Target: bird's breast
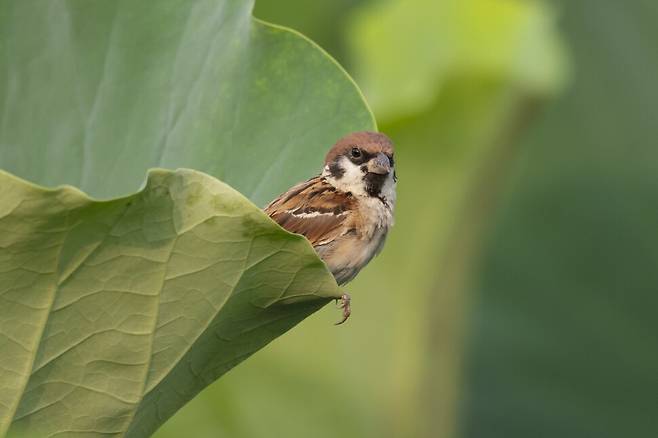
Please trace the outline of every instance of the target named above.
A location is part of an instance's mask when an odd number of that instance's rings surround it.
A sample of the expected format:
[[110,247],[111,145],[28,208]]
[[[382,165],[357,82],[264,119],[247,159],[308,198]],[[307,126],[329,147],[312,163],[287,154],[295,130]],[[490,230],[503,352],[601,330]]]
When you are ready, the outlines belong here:
[[371,198],[361,203],[356,214],[354,231],[350,232],[328,245],[324,245],[316,249],[331,271],[339,284],[343,284],[353,279],[362,268],[369,263],[372,258],[380,252],[383,247],[389,229],[393,224],[393,210],[377,198]]

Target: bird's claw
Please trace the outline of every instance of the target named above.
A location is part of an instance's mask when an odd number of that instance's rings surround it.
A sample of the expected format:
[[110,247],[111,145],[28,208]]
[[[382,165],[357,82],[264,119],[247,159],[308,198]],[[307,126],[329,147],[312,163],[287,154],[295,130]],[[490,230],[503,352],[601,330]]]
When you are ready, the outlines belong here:
[[336,300],[338,307],[343,310],[342,313],[343,319],[338,322],[334,325],[340,325],[344,323],[350,317],[351,313],[351,306],[350,308],[351,298],[349,294],[343,294],[340,299]]

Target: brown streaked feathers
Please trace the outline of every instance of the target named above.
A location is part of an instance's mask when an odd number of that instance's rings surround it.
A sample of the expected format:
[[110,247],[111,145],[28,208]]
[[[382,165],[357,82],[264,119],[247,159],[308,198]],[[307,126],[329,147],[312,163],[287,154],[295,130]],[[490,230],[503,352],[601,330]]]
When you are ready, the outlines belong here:
[[356,200],[349,194],[338,191],[322,177],[318,176],[292,187],[289,191],[268,205],[265,209],[266,213],[284,228],[291,232],[304,235],[310,242],[314,246],[322,245],[335,240],[343,234],[347,233],[357,225],[353,213]]

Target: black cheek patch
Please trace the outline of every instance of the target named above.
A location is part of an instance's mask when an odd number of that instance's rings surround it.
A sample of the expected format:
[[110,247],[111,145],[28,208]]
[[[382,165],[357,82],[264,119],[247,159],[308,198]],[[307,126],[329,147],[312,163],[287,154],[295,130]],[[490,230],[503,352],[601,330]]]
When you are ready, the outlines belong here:
[[344,176],[345,172],[345,169],[337,162],[335,161],[329,165],[329,170],[332,176],[336,179],[340,179]]

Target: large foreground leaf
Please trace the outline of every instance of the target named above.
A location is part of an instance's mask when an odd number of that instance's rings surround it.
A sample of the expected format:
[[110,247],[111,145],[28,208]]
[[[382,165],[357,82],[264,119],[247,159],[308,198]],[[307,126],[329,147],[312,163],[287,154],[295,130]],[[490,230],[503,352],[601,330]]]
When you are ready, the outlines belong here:
[[0,320],[0,437],[13,422],[12,429],[38,436],[120,436],[146,436],[204,387],[337,294],[338,287],[305,238],[285,232],[236,191],[207,175],[189,170],[169,171],[151,171],[146,187],[136,195],[99,203],[70,186],[47,191],[0,171]]
[[325,151],[338,137],[350,131],[374,128],[374,121],[355,85],[338,65],[319,48],[297,33],[255,21],[251,15],[254,0],[161,0],[154,2],[127,0],[0,0],[0,167],[26,179],[45,185],[72,184],[99,198],[136,192],[148,167],[199,169],[224,180],[259,205],[320,168]]

